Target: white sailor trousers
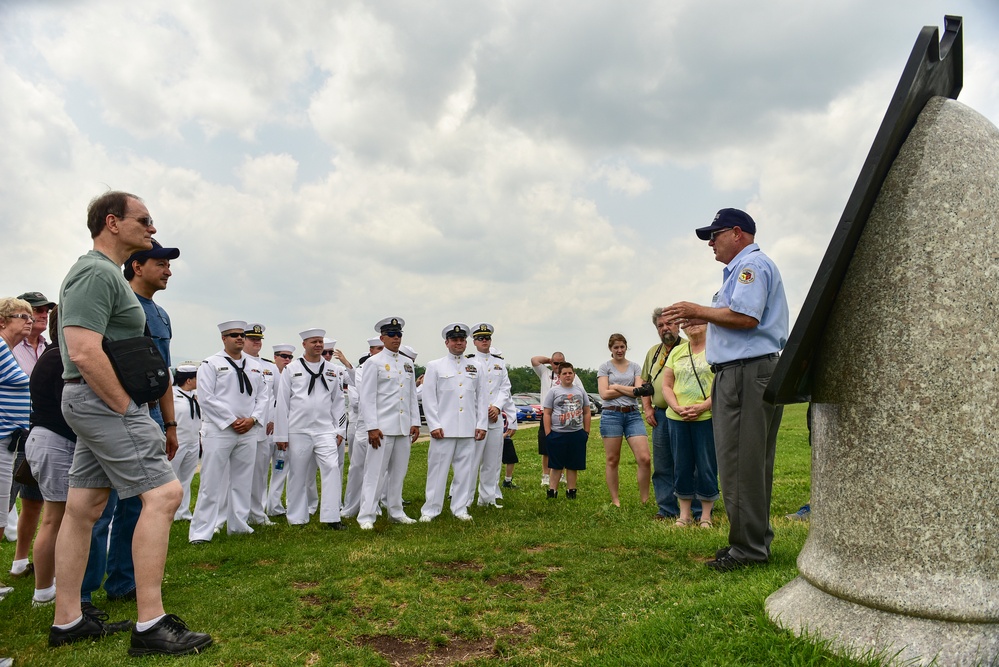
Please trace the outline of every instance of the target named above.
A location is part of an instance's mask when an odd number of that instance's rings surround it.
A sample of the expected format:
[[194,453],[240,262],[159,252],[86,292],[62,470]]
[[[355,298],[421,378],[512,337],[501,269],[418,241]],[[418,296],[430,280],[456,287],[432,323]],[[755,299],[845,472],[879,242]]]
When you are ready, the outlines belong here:
[[471,502],[474,489],[474,479],[476,452],[480,445],[472,437],[446,438],[431,439],[428,449],[428,470],[425,494],[427,500],[421,510],[422,515],[431,518],[438,516],[442,510],[449,468],[453,467],[454,471],[451,487],[451,500],[450,507],[453,514],[465,513]]
[[369,446],[366,431],[357,430],[355,438],[350,448],[349,464],[347,472],[347,481],[341,514],[343,517],[352,518],[358,515],[360,506],[361,493],[364,479],[364,473]]
[[203,453],[198,497],[189,532],[189,540],[211,540],[215,529],[222,521],[220,514],[223,508],[225,499],[229,499],[224,520],[229,534],[254,532],[248,524],[253,467],[258,431],[253,429],[243,434],[238,434],[230,427],[222,432],[214,429],[203,432],[202,441]]
[[[493,504],[503,497],[499,485],[499,481],[502,464],[503,436],[503,431],[502,427],[488,429],[484,441],[479,449],[480,459],[476,466],[478,475],[478,505],[484,505]],[[475,474],[473,471],[473,484]]]
[[267,515],[272,516],[283,514],[285,513],[285,508],[282,502],[282,496],[285,490],[285,483],[287,475],[287,460],[284,467],[280,470],[275,469],[274,465],[277,460],[279,451],[272,440],[269,445],[270,449],[270,459],[269,463],[270,473],[270,479],[265,510]]
[[340,505],[341,475],[338,463],[338,450],[335,433],[310,434],[300,433],[289,433],[289,438],[287,467],[288,465],[287,495],[288,499],[287,518],[289,524],[296,525],[308,524],[310,517],[310,500],[308,491],[310,483],[314,484],[317,464],[322,482],[322,490],[319,508],[321,522],[328,523],[340,521]]
[[191,508],[191,484],[198,465],[200,446],[199,441],[179,443],[178,450],[171,462],[174,471],[183,488],[183,499],[174,517],[175,520],[190,520],[193,516]]
[[268,490],[268,471],[270,467],[270,461],[272,445],[270,436],[265,435],[256,443],[251,491],[249,519],[251,523],[262,523],[266,518],[266,506]]
[[[361,493],[361,501],[358,519],[360,523],[375,521],[378,513],[378,503],[384,489],[387,499],[387,505],[390,518],[397,519],[405,517],[402,506],[402,489],[408,466],[411,447],[410,435],[399,435],[387,436],[383,435],[379,448],[369,447],[366,460]],[[387,473],[387,477],[384,487],[380,482]]]

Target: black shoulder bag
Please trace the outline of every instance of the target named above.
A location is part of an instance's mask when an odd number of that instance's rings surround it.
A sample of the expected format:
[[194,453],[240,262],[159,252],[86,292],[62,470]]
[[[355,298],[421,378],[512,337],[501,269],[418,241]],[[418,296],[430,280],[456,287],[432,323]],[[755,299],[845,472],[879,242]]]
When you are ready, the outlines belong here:
[[142,336],[112,342],[108,338],[103,339],[102,346],[122,386],[137,405],[159,400],[170,387],[170,373],[163,358],[151,337]]

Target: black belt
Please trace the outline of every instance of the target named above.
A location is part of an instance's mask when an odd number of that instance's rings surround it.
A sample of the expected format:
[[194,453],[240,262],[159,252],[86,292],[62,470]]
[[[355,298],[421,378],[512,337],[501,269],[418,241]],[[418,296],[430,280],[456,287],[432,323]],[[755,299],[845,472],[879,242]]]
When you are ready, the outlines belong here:
[[710,364],[710,370],[715,374],[724,369],[735,366],[744,366],[750,363],[766,360],[776,359],[780,356],[776,353],[771,353],[750,358],[726,362],[719,364]]
[[633,406],[604,406],[601,411],[619,412],[624,413],[628,413],[633,411],[637,411],[638,408]]
[[76,378],[64,379],[64,384],[86,384],[86,381],[81,377]]

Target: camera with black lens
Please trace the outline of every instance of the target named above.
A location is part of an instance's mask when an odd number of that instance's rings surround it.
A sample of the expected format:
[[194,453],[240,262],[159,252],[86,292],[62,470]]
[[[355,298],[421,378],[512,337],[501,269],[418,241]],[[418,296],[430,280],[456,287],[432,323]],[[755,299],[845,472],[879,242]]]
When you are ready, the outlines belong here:
[[642,386],[634,388],[634,396],[637,397],[653,396],[655,392],[654,385],[650,382],[644,382]]

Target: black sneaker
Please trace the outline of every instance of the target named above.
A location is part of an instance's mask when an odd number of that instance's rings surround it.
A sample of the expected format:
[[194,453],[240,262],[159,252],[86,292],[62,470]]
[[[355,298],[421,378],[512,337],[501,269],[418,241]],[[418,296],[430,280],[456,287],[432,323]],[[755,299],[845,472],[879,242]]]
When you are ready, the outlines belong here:
[[716,560],[727,556],[730,552],[731,546],[726,546],[716,551],[714,557]]
[[512,489],[519,488],[517,484],[515,484],[511,479],[510,481],[504,480],[502,483],[502,487],[505,488],[510,488]]
[[720,558],[707,562],[706,566],[718,572],[727,572],[747,567],[765,564],[767,561],[755,561],[739,559],[727,553]]
[[180,655],[198,653],[213,644],[211,636],[205,633],[199,633],[189,630],[185,622],[177,616],[172,614],[167,614],[151,628],[142,633],[133,628],[131,636],[131,644],[128,652],[130,656],[139,656],[155,654]]
[[557,490],[548,488],[550,489],[547,489],[547,497],[548,499],[552,499],[557,498]]
[[575,489],[568,489],[566,493],[566,497],[573,500],[577,498],[577,490]]
[[348,530],[347,526],[343,525],[343,523],[339,521],[335,522],[329,522],[325,524],[325,527],[330,530],[339,531]]
[[84,611],[82,618],[77,624],[68,629],[61,629],[54,626],[50,627],[49,640],[49,647],[56,647],[80,641],[95,640],[129,629],[132,625],[132,621],[125,621],[108,624],[104,622],[108,616],[102,612],[103,620],[100,616]]

